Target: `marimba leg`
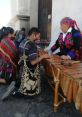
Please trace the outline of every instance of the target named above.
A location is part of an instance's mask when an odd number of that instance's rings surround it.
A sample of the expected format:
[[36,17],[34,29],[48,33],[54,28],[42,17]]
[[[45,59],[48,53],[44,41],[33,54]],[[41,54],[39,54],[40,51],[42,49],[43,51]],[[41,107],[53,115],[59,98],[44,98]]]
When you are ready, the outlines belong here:
[[58,104],[59,106],[58,101],[58,94],[59,82],[57,82],[55,83],[54,96],[54,112],[57,112],[58,110]]

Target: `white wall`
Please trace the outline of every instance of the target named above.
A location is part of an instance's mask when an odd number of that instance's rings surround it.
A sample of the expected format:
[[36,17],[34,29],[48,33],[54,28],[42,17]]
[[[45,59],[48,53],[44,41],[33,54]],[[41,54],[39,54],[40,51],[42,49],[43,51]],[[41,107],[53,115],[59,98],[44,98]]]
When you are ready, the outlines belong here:
[[60,31],[60,21],[62,18],[67,16],[72,18],[76,20],[80,29],[82,30],[82,0],[52,0],[52,31],[51,42],[50,46],[52,46],[55,42],[57,38]]
[[17,0],[11,0],[11,17],[14,18],[12,17],[16,16],[17,6]]

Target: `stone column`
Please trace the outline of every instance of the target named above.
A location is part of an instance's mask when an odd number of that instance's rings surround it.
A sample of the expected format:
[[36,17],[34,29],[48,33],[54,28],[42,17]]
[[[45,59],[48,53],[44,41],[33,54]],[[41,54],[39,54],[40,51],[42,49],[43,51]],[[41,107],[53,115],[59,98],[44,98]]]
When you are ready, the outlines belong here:
[[38,0],[30,0],[30,27],[38,27]]

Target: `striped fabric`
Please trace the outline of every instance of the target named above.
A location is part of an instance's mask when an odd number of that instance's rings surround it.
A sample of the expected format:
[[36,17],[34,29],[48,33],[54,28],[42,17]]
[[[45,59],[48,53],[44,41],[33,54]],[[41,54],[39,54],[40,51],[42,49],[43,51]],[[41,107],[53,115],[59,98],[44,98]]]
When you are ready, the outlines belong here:
[[6,62],[10,62],[16,67],[15,63],[16,65],[16,58],[17,50],[15,45],[13,41],[9,38],[6,38],[2,40],[0,44],[0,54],[1,58],[3,58]]

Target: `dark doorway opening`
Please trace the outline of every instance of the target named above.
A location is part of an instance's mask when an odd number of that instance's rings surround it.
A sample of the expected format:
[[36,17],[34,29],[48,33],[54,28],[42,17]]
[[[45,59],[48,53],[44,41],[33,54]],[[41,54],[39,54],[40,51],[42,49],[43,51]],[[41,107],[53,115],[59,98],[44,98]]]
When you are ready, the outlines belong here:
[[41,33],[41,40],[44,40],[49,41],[51,36],[51,21],[52,7],[52,0],[39,0],[39,3],[38,12],[39,10],[38,15],[38,26]]

